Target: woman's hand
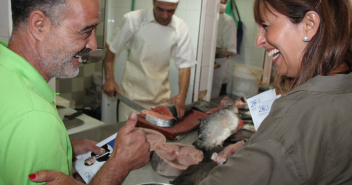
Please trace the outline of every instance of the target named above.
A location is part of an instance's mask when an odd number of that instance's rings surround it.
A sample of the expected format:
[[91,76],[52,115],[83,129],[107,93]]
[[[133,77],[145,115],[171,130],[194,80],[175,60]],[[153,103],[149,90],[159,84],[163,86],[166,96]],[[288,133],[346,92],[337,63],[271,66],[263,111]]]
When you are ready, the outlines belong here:
[[45,184],[52,185],[82,185],[84,184],[77,181],[70,176],[59,171],[42,170],[42,171],[37,172],[29,175],[30,180],[34,182],[49,182]]

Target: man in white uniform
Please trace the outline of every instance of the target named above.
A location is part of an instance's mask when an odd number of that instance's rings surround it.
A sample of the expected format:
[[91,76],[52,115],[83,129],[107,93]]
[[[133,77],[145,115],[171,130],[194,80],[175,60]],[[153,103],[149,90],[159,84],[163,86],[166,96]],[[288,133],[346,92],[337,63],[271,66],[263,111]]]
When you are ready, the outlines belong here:
[[[185,106],[185,99],[187,94],[190,76],[190,68],[196,64],[188,28],[185,22],[174,15],[178,4],[179,0],[153,0],[153,9],[135,11],[125,14],[122,22],[107,41],[106,49],[107,47],[106,56],[104,61],[105,77],[105,83],[103,87],[104,92],[109,96],[113,96],[114,92],[121,93],[132,100],[148,109],[163,103],[172,103],[176,106],[179,118],[183,118]],[[124,46],[131,50],[130,51],[125,70],[121,84],[121,90],[114,80],[114,69],[113,69],[115,54]],[[170,87],[168,79],[170,60],[172,56],[179,71],[179,94],[170,99]],[[120,101],[119,112],[119,121],[127,120],[129,112],[133,109]]]
[[221,64],[221,68],[215,69],[214,72],[212,93],[211,98],[215,98],[221,95],[226,94],[226,86],[229,81],[230,71],[229,62],[229,58],[237,53],[237,28],[233,18],[225,13],[226,6],[227,4],[227,0],[221,0],[220,9],[219,21],[218,26],[217,45],[216,52],[216,59],[214,63]]

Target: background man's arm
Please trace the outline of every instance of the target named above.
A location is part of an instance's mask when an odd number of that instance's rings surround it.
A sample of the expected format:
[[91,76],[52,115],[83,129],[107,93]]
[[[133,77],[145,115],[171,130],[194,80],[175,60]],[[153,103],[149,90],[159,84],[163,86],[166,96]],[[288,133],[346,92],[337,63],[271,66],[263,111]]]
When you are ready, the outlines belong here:
[[103,90],[107,95],[111,97],[113,96],[115,91],[119,93],[120,93],[119,87],[115,81],[114,78],[114,65],[115,53],[111,52],[110,47],[107,43],[106,45],[106,54],[104,59],[103,62],[105,77],[105,82],[103,86]]
[[137,25],[139,24],[135,22],[133,23],[131,18],[129,14],[125,14],[123,19],[121,23],[114,31],[107,41],[106,48],[106,54],[105,58],[103,62],[105,75],[105,82],[103,86],[103,90],[107,95],[111,97],[113,96],[115,91],[119,93],[120,93],[119,87],[117,83],[115,82],[114,77],[114,65],[115,55],[119,52],[121,47],[125,46],[129,41],[133,35],[136,23]]
[[178,95],[175,96],[168,100],[163,101],[166,103],[172,103],[176,106],[178,118],[183,118],[185,111],[185,102],[187,95],[190,78],[190,67],[186,68],[183,68],[179,69],[179,91]]
[[174,60],[176,65],[179,70],[179,94],[163,102],[173,102],[177,108],[178,118],[183,118],[185,110],[185,102],[187,94],[189,84],[190,76],[190,68],[194,66],[196,63],[195,57],[189,32],[189,28],[185,22],[179,19],[179,23],[177,43],[173,50],[174,54]]
[[180,96],[180,101],[178,102],[176,102],[176,106],[178,113],[178,114],[181,119],[184,115],[185,109],[185,102],[187,95],[189,85],[190,77],[190,68],[181,68],[183,69],[179,69],[179,94],[176,96]]

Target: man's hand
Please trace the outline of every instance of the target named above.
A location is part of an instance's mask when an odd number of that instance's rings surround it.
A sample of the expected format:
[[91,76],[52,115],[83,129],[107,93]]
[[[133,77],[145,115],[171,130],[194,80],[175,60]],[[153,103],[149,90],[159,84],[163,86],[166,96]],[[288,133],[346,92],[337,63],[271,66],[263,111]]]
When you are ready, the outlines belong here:
[[106,80],[103,86],[103,91],[110,97],[114,96],[114,92],[116,92],[120,94],[120,92],[118,84],[113,80]]
[[120,93],[119,87],[116,83],[114,79],[114,65],[115,53],[113,53],[110,49],[110,47],[107,43],[105,47],[106,49],[105,57],[103,61],[103,62],[105,77],[105,82],[103,86],[103,91],[110,97],[114,96],[114,92]]
[[42,171],[37,172],[29,175],[30,180],[34,182],[44,182],[49,181],[49,182],[45,184],[52,185],[64,185],[62,184],[69,185],[83,185],[83,183],[81,183],[73,179],[74,178],[70,176],[59,171],[42,170]]
[[135,127],[137,120],[137,115],[134,111],[130,113],[129,118],[126,123],[118,132],[114,145],[114,149],[110,159],[112,158],[120,164],[120,168],[127,168],[129,171],[137,169],[147,164],[150,160],[150,145],[147,141],[145,134],[143,130]]
[[84,154],[90,151],[96,154],[97,154],[101,155],[105,153],[105,151],[104,149],[97,146],[96,147],[97,142],[85,139],[83,139],[81,140],[71,141],[72,148],[73,154],[73,161],[77,160],[76,156],[77,157],[79,155]]
[[173,103],[175,106],[176,107],[177,111],[178,118],[182,119],[184,115],[185,111],[185,96],[184,96],[180,94],[177,95],[170,99],[162,101],[164,102],[162,103]]

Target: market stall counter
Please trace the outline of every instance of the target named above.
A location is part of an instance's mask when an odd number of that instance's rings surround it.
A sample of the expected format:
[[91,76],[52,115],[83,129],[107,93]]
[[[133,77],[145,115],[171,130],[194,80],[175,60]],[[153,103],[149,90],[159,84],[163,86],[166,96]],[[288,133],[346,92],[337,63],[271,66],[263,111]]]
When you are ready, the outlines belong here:
[[[167,183],[171,180],[156,173],[153,169],[150,161],[148,164],[141,168],[130,172],[129,174],[123,183],[123,185],[134,185],[151,182]],[[72,140],[87,139],[99,142],[105,139],[114,134],[123,126],[125,122],[121,122],[115,124],[103,126],[95,128],[89,130],[74,134],[73,134],[68,137]],[[191,145],[196,139],[198,134],[198,130],[195,130],[183,136],[178,140],[169,140],[166,142],[174,142]]]
[[[198,110],[205,114],[205,117],[196,119],[198,123],[204,121],[205,124],[218,125],[225,125],[222,132],[221,130],[222,126],[216,126],[218,132],[211,131],[212,134],[217,133],[222,137],[212,136],[208,138],[214,138],[219,139],[226,135],[232,133],[225,133],[225,131],[231,128],[225,128],[234,125],[232,124],[221,124],[222,121],[217,121],[213,119],[223,116],[232,120],[232,117],[224,113],[233,112],[231,107],[225,108],[223,110],[219,111],[221,107],[226,107],[226,105],[236,105],[228,96],[221,99],[219,97],[219,104],[207,102],[195,102],[191,104],[193,114],[188,114],[189,117],[194,116],[194,112]],[[146,183],[168,183],[174,179],[169,179],[179,175],[171,175],[173,177],[167,177],[161,175],[154,170],[150,161],[147,165],[137,170],[131,171],[123,183],[123,185],[136,185]],[[205,126],[200,129],[196,127],[189,129],[185,132],[170,135],[167,129],[176,130],[177,125],[173,128],[162,128],[156,129],[153,127],[148,127],[147,123],[138,125],[141,127],[158,131],[167,138],[166,143],[174,142],[189,145],[193,145],[197,139],[198,143],[204,142],[198,139],[199,132],[208,132]],[[107,125],[84,131],[85,132],[76,133],[69,136],[71,140],[87,139],[99,142],[118,132],[121,127],[126,123],[124,122],[120,122],[111,125]],[[254,133],[247,130],[239,130],[238,132],[234,131],[235,134],[229,135],[228,139],[222,142],[224,147],[242,140],[247,140]],[[238,122],[234,121],[234,124],[238,125],[243,121],[238,120]],[[179,121],[178,126],[182,126],[183,122]],[[137,125],[142,120],[138,119]],[[240,126],[235,126],[234,129],[235,129]],[[226,120],[225,118],[220,120]],[[186,123],[190,123],[188,120]],[[203,141],[208,143],[208,141]]]

